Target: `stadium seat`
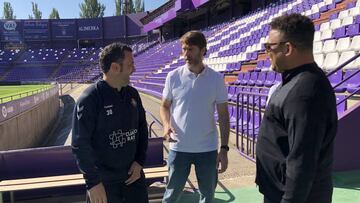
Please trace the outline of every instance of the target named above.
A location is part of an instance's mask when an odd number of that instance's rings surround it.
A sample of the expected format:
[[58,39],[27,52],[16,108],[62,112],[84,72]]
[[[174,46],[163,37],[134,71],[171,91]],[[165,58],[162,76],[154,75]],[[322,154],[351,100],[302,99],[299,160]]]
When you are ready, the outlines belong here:
[[354,36],[351,42],[350,46],[350,50],[357,51],[359,51],[360,49],[360,35],[356,36]]
[[344,26],[353,24],[353,17],[352,16],[347,16],[349,17],[345,17],[343,20],[342,18],[342,22],[341,26]]
[[339,54],[337,52],[334,52],[326,54],[325,59],[322,66],[325,70],[329,71],[335,69],[338,63],[339,59]]
[[[360,72],[359,72],[351,78],[343,83],[343,86],[345,86],[347,91],[350,93],[352,93],[360,87]],[[347,70],[344,75],[344,79],[348,78],[350,76],[359,70]]]
[[329,29],[330,27],[330,22],[324,22],[326,23],[322,23],[320,26],[320,31],[324,31]]
[[321,32],[321,38],[319,39],[324,40],[331,39],[332,37],[332,33],[334,32],[330,29],[328,29]]
[[323,52],[322,51],[323,45],[322,41],[314,41],[313,48],[313,53],[316,54]]
[[350,44],[351,42],[350,37],[344,37],[346,38],[342,38],[338,39],[336,46],[336,51],[341,52],[346,51],[350,49]]
[[343,10],[342,12],[341,10],[338,16],[339,19],[343,19],[349,16],[349,10]]
[[[338,84],[342,81],[342,71],[341,69],[337,71],[330,76],[328,78],[332,86],[333,87]],[[335,89],[336,92],[345,92],[346,88],[342,87],[340,87]]]
[[334,38],[338,39],[339,38],[345,37],[346,35],[346,27],[344,26],[342,27],[338,27],[340,28],[335,29],[334,34]]
[[349,15],[353,17],[354,17],[360,14],[360,7],[353,7],[355,8],[351,8],[349,11]]
[[257,86],[263,86],[266,79],[267,74],[266,74],[267,72],[265,71],[263,71],[259,73],[257,80],[255,84]]
[[[337,65],[337,67],[341,65],[350,59],[355,56],[355,51],[344,51],[346,52],[342,52],[340,56],[339,61]],[[351,69],[355,68],[354,65],[355,65],[354,62],[352,62],[348,64],[343,68],[346,69]]]
[[337,28],[341,27],[341,20],[339,19],[335,19],[331,21],[330,22],[330,29],[335,30]]
[[336,40],[332,39],[333,40],[326,40],[324,43],[322,50],[323,53],[327,53],[334,52],[336,47]]
[[359,24],[351,24],[350,26],[349,24],[347,30],[346,35],[351,36],[359,35]]
[[318,66],[322,68],[323,66],[324,59],[324,55],[322,54],[315,54],[314,57],[314,59]]
[[315,31],[314,36],[314,41],[320,41],[321,39],[321,32],[319,31]]

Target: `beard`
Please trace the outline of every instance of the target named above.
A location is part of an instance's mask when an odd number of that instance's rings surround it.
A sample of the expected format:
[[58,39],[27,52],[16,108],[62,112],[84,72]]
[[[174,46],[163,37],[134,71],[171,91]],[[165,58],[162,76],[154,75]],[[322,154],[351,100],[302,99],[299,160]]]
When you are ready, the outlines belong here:
[[188,65],[195,66],[199,64],[200,64],[201,60],[201,56],[198,56],[194,58],[189,58],[185,59],[185,60]]

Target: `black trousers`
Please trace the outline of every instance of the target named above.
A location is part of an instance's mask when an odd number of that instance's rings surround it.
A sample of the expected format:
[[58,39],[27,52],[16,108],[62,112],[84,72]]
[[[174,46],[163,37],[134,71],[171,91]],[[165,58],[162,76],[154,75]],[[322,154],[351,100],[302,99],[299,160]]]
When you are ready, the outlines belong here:
[[[125,185],[125,183],[103,183],[106,192],[107,198],[107,202],[110,203],[147,203],[149,202],[148,197],[147,185],[146,185],[144,176],[140,178],[140,179],[133,183],[129,185]],[[86,203],[91,203],[89,198],[87,194]]]

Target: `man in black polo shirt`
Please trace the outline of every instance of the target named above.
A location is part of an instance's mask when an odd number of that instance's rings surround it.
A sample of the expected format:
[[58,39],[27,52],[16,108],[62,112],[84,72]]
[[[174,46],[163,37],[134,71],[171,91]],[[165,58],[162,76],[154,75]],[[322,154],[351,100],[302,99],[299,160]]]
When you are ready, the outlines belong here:
[[257,168],[256,181],[260,191],[264,196],[264,203],[330,203],[332,196],[332,181],[331,177],[333,158],[334,143],[337,127],[337,121],[336,102],[334,92],[325,74],[314,61],[312,50],[314,35],[314,25],[310,19],[299,14],[291,14],[275,18],[270,24],[271,28],[268,41],[264,46],[272,62],[273,68],[276,72],[282,73],[282,82],[272,95],[263,118],[257,143],[256,154],[257,158],[256,162]]
[[148,203],[147,188],[145,182],[145,177],[142,169],[145,159],[148,141],[148,134],[145,113],[139,94],[133,87],[128,86],[130,80],[130,76],[134,70],[134,61],[131,48],[118,43],[113,43],[104,48],[100,55],[100,60],[99,64],[104,74],[103,79],[86,89],[79,98],[74,111],[72,137],[72,148],[79,167],[84,176],[88,192],[88,200],[92,203]]

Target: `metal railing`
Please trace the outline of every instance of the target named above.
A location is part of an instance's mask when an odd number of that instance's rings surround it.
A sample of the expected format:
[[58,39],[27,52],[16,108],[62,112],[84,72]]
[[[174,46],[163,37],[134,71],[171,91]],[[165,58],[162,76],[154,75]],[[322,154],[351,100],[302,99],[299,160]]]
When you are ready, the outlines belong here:
[[256,141],[260,125],[261,124],[262,114],[265,110],[266,103],[268,96],[267,94],[240,91],[237,95],[236,106],[236,146],[239,153],[250,160],[255,162],[255,153]]
[[163,126],[161,122],[152,114],[150,112],[146,111],[146,115],[147,113],[153,120],[149,125],[148,123],[149,137],[149,138],[152,137],[153,132],[155,135],[155,137],[159,137],[158,135],[153,128],[152,128],[154,124],[158,125],[161,128],[163,128]]
[[16,94],[0,98],[0,104],[18,99],[36,94],[44,91],[47,90],[51,89],[54,86],[52,85],[48,85],[50,86],[39,88],[41,89],[38,89],[26,92]]
[[[343,69],[344,67],[352,62],[357,59],[360,55],[360,53],[357,54],[346,61],[342,64],[340,65],[335,69],[329,73],[328,72],[327,77],[329,77],[334,74],[338,71]],[[356,75],[360,73],[360,69],[359,69],[353,73],[346,78],[342,79],[342,81],[337,84],[333,86],[333,89],[335,89],[343,84],[347,81],[354,77]],[[357,89],[352,93],[348,95],[347,95],[342,99],[338,102],[337,101],[337,106],[345,102],[350,98],[356,94],[356,93],[360,92],[360,87]]]

